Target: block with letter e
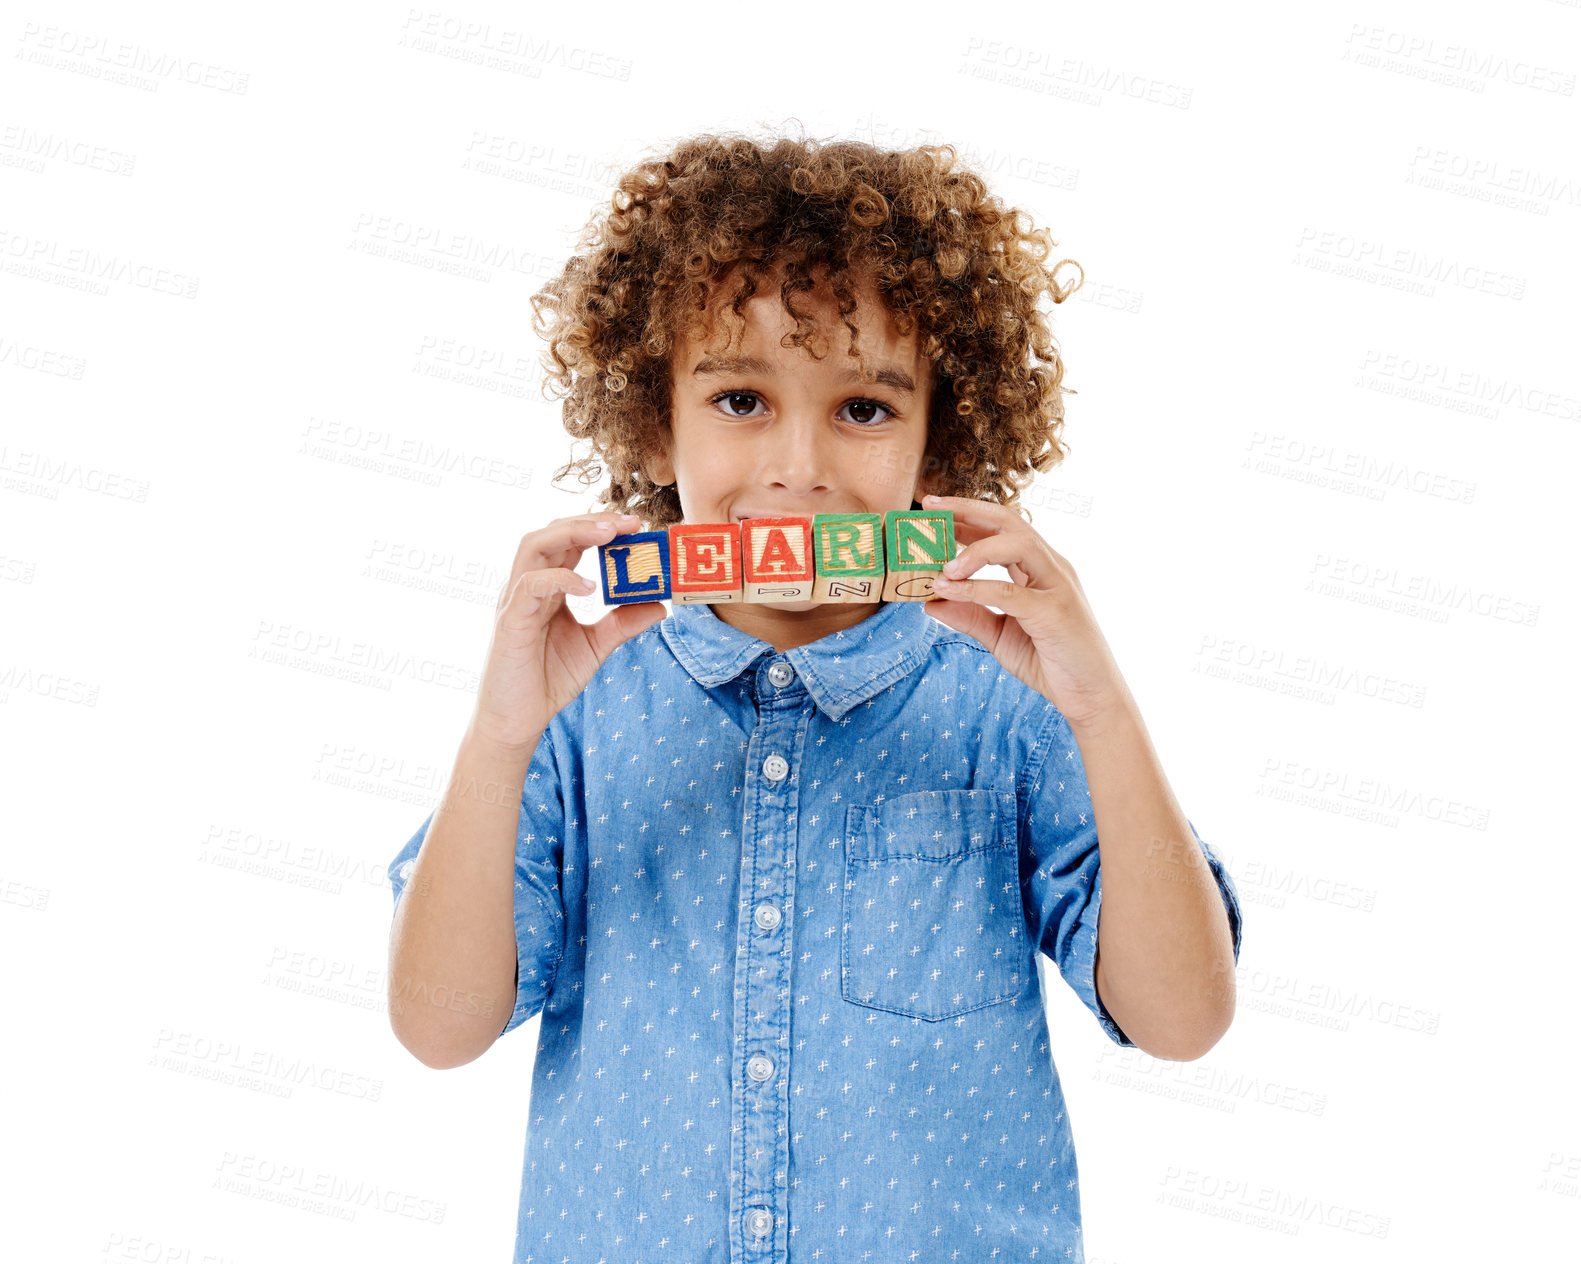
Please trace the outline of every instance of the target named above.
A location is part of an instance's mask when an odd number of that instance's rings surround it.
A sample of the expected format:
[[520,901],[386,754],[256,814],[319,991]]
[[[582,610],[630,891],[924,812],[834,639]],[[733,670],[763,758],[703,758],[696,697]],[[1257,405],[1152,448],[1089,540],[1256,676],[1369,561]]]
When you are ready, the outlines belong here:
[[750,603],[802,601],[811,599],[815,575],[811,545],[812,520],[809,516],[748,518],[740,522],[743,569],[743,600]]
[[649,531],[618,535],[598,549],[605,605],[671,599],[669,535],[664,531]]
[[882,596],[884,601],[926,601],[934,596],[934,582],[944,565],[955,556],[952,510],[908,511],[893,510],[886,512],[884,522],[886,574]]
[[679,523],[668,527],[670,557],[671,599],[674,604],[722,603],[742,600],[743,579],[740,523],[692,524]]
[[812,599],[821,602],[854,603],[876,603],[880,601],[885,579],[883,517],[878,513],[815,514],[812,520],[812,537],[815,571]]

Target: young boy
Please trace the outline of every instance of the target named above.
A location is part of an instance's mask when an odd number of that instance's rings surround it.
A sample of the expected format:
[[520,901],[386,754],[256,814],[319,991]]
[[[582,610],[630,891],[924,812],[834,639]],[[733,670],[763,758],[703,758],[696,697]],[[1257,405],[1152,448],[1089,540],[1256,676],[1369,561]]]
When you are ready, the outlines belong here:
[[[398,1039],[429,1067],[461,1066],[541,1011],[514,1260],[518,1263],[1082,1260],[1078,1168],[1034,963],[1045,952],[1113,1040],[1167,1059],[1196,1059],[1213,1046],[1232,1020],[1241,913],[1232,882],[1181,811],[1072,568],[1011,506],[1016,488],[1061,457],[1061,365],[1036,299],[1067,297],[1040,263],[1048,245],[938,149],[885,153],[861,144],[700,138],[628,175],[591,245],[535,303],[552,311],[552,366],[570,386],[565,423],[612,467],[604,511],[559,519],[523,537],[501,598],[477,705],[441,804],[394,859],[390,1015]],[[592,591],[574,569],[586,552],[645,525],[916,508],[951,510],[962,549],[928,602],[627,604],[584,626],[566,608],[564,593]],[[982,565],[1003,565],[1013,583],[968,578]]]

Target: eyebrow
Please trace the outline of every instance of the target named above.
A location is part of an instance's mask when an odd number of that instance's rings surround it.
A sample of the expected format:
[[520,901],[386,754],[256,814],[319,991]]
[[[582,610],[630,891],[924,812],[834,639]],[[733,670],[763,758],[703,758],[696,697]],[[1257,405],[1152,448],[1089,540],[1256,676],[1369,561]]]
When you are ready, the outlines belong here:
[[[704,358],[693,369],[693,377],[726,376],[747,373],[769,376],[775,371],[766,361],[756,357]],[[904,394],[916,394],[916,384],[911,375],[896,367],[885,365],[877,369],[875,381]],[[842,380],[849,382],[863,382],[859,373],[852,369],[842,375]]]

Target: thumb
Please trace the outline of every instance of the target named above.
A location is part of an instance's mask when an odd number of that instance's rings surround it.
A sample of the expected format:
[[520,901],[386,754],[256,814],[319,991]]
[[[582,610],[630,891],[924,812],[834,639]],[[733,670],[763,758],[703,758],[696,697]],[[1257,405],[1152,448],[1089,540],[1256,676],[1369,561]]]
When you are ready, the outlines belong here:
[[660,622],[668,615],[662,601],[619,604],[603,618],[586,628],[591,644],[600,664],[622,643]]
[[951,601],[941,598],[935,598],[924,602],[924,611],[939,622],[949,627],[972,637],[993,653],[1002,617],[994,615],[983,606],[975,602],[965,601]]
[[943,599],[933,598],[924,602],[924,612],[939,622],[955,630],[965,631],[959,612],[953,603]]

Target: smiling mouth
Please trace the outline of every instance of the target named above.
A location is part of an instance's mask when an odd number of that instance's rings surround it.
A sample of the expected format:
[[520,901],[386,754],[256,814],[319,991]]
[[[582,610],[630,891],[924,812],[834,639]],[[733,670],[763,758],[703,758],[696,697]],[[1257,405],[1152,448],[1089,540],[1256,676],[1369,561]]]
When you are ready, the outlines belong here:
[[750,519],[767,518],[804,517],[810,519],[819,511],[751,511],[733,514],[731,520],[733,522],[742,522]]

